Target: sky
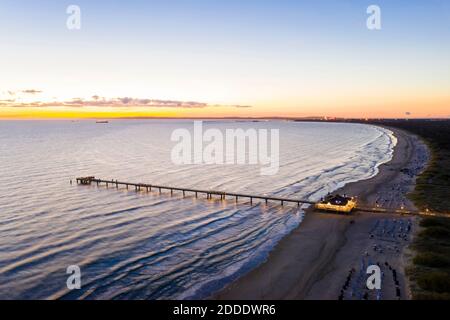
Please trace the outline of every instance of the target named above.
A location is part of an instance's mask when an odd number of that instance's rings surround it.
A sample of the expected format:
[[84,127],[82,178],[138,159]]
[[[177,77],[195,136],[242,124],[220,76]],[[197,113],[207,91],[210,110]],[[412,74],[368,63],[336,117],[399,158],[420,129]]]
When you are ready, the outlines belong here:
[[[1,0],[0,7],[0,119],[136,117],[297,117],[313,116],[379,118],[450,117],[450,2],[445,0],[371,1],[358,0],[274,1],[257,0],[197,1],[168,0],[156,1],[83,1]],[[365,10],[375,3],[381,10],[381,30],[368,30],[366,23],[369,15]],[[69,30],[66,24],[70,15],[66,11],[69,5],[76,5],[81,9],[80,30]]]

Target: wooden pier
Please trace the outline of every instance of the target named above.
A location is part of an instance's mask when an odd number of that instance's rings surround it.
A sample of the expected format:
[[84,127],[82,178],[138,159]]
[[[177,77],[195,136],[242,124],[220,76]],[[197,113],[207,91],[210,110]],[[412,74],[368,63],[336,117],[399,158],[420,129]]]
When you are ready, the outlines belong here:
[[[183,197],[185,197],[187,193],[193,195],[197,198],[200,194],[206,196],[206,199],[213,199],[213,196],[225,201],[228,198],[234,198],[235,202],[237,203],[239,199],[248,199],[251,205],[255,199],[264,201],[266,205],[270,202],[268,201],[280,203],[282,207],[286,203],[296,204],[298,207],[302,204],[315,205],[315,202],[302,199],[277,197],[262,195],[254,195],[237,193],[211,190],[207,190],[158,185],[139,183],[124,182],[116,180],[110,180],[98,179],[93,176],[84,177],[76,178],[77,184],[86,185],[96,184],[97,186],[104,185],[107,187],[113,187],[117,189],[122,186],[127,189],[134,188],[135,192],[144,191],[151,192],[157,190],[160,194],[164,191],[169,191],[172,196],[176,191],[182,193]],[[357,211],[376,213],[384,213],[406,215],[437,216],[446,217],[450,218],[450,213],[443,213],[412,211],[400,208],[401,209],[374,207],[362,207],[358,206],[352,210]]]
[[194,195],[196,198],[200,195],[206,196],[206,199],[213,199],[214,196],[221,200],[225,200],[228,198],[234,198],[236,203],[240,199],[248,199],[252,205],[254,200],[263,200],[267,205],[269,201],[274,202],[278,202],[282,206],[286,203],[292,203],[298,206],[302,204],[309,204],[314,205],[314,202],[301,199],[277,197],[261,195],[254,195],[220,191],[186,188],[151,184],[137,183],[124,182],[116,180],[109,180],[97,179],[92,176],[88,177],[75,178],[78,184],[87,185],[96,184],[97,186],[104,185],[107,187],[114,187],[118,189],[120,187],[125,187],[126,189],[133,188],[137,191],[141,191],[144,190],[148,192],[156,190],[160,193],[163,191],[170,191],[172,196],[175,191],[182,192],[184,198],[187,193]]

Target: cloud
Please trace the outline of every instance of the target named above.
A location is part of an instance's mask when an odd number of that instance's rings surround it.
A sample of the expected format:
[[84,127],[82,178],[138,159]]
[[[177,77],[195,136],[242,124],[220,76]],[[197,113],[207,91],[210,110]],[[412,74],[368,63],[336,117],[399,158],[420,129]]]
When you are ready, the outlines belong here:
[[411,112],[405,112],[405,115],[411,115]]
[[29,89],[27,90],[22,90],[22,93],[31,94],[35,95],[34,94],[42,93],[42,91],[40,90],[33,89]]
[[94,95],[89,99],[77,98],[73,98],[69,100],[45,102],[41,101],[13,103],[8,106],[17,107],[151,107],[158,108],[156,107],[177,108],[195,108],[218,107],[249,108],[252,107],[247,105],[212,105],[207,103],[194,101],[165,100],[159,99],[137,98],[127,97],[107,98]]
[[91,100],[87,99],[75,98],[71,100],[62,102],[63,105],[91,106],[102,107],[102,106],[107,107],[168,107],[191,108],[203,108],[209,105],[206,103],[191,101],[163,100],[159,99],[146,99],[127,97],[119,97],[110,99],[94,95]]
[[233,105],[233,107],[238,108],[252,108],[252,106],[248,105]]

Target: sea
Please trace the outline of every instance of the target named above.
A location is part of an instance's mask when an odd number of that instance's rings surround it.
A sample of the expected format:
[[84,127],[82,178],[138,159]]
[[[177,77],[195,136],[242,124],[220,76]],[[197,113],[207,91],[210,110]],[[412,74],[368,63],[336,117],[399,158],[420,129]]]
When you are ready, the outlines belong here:
[[[91,185],[76,185],[76,177],[89,176],[122,181],[303,199],[315,201],[350,182],[367,179],[377,174],[379,165],[391,160],[396,139],[390,130],[370,125],[345,123],[278,121],[208,120],[202,122],[203,130],[214,129],[224,133],[230,129],[279,131],[279,168],[275,174],[261,175],[261,165],[252,163],[177,163],[173,161],[174,131],[181,128],[193,133],[193,120],[111,120],[107,123],[98,123],[94,120],[0,121],[0,299],[204,299],[265,261],[277,242],[295,228],[300,228],[304,213],[304,206],[270,202],[266,205],[264,201],[228,198],[224,201],[202,195],[162,192],[130,189]],[[73,265],[79,271],[80,289],[73,289]]]

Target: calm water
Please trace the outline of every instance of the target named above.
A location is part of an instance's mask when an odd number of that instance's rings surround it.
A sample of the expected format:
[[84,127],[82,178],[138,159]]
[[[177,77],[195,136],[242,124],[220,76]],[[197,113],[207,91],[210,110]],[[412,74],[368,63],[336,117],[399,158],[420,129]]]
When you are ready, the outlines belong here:
[[[370,126],[354,124],[274,122],[204,122],[204,128],[280,128],[280,170],[275,176],[261,176],[258,165],[173,165],[169,157],[174,143],[169,140],[172,130],[183,127],[192,128],[192,121],[150,121],[113,121],[108,124],[97,124],[93,121],[23,122],[0,122],[0,299],[26,299],[49,298],[82,299],[132,299],[201,298],[220,288],[264,260],[277,241],[302,221],[302,211],[293,206],[264,205],[257,202],[235,205],[233,200],[224,202],[192,198],[180,199],[182,195],[136,193],[132,191],[70,185],[69,180],[77,176],[94,175],[100,178],[149,183],[305,198],[315,200],[349,182],[364,179],[376,174],[378,164],[390,160],[395,140],[388,131]],[[82,290],[69,291],[66,286],[66,267],[77,264],[82,270]]]

